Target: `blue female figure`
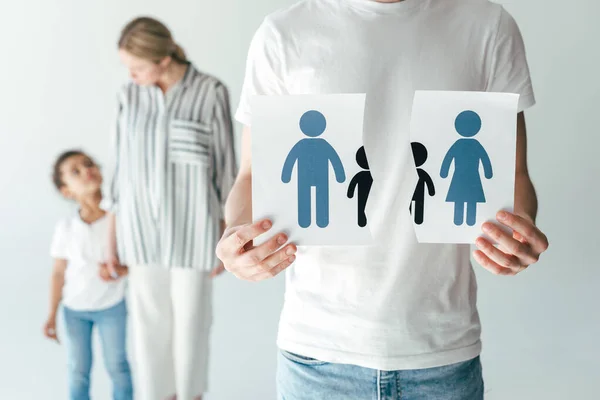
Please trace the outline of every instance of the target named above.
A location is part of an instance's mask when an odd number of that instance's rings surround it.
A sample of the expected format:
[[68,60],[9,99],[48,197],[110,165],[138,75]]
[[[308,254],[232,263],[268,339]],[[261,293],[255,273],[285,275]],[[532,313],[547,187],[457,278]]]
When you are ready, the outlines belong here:
[[448,193],[445,202],[455,202],[454,224],[460,227],[464,222],[464,215],[465,203],[467,210],[466,225],[473,226],[476,222],[477,203],[486,203],[479,170],[480,160],[483,166],[485,178],[491,179],[493,175],[491,162],[485,148],[475,139],[471,139],[481,130],[481,119],[475,111],[463,111],[455,118],[455,129],[463,138],[456,141],[447,153],[442,163],[440,174],[442,178],[447,178],[452,161],[454,161],[454,171]]

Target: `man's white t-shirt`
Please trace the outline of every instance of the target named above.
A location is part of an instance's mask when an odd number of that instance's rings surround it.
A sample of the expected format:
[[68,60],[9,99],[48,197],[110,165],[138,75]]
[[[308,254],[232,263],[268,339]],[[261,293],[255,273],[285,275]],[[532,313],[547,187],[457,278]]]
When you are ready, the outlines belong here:
[[446,365],[476,357],[480,352],[480,323],[476,305],[476,282],[471,264],[469,246],[417,244],[409,208],[417,178],[409,140],[409,120],[415,89],[508,92],[520,94],[519,111],[535,103],[522,37],[514,20],[501,6],[485,0],[407,0],[388,4],[367,0],[306,0],[268,16],[258,30],[250,46],[242,95],[236,119],[251,127],[251,97],[255,95],[367,93],[364,128],[364,143],[374,181],[366,212],[377,244],[369,247],[308,247],[299,249],[297,261],[287,272],[285,300],[280,322],[278,344],[280,348],[328,362],[351,364],[382,370],[415,369]]
[[65,277],[62,301],[63,305],[73,310],[82,311],[99,311],[112,307],[124,299],[125,289],[125,278],[110,282],[104,282],[99,275],[100,264],[106,262],[108,230],[108,218],[104,217],[91,224],[86,223],[77,215],[61,221],[57,224],[51,246],[51,256],[56,259],[63,259],[68,261]]

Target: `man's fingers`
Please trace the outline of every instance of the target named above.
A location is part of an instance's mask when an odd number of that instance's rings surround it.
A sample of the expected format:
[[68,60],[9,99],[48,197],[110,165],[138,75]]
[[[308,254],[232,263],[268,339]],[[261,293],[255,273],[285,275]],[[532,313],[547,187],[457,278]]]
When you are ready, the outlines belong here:
[[266,232],[272,227],[272,223],[268,220],[263,220],[258,222],[245,226],[235,231],[226,238],[223,243],[222,248],[219,249],[219,258],[222,259],[232,254],[236,254],[243,250],[245,245]]
[[490,272],[496,275],[514,275],[518,272],[512,269],[503,267],[494,262],[481,251],[477,249],[473,254],[476,261],[484,268]]
[[497,248],[491,243],[487,240],[481,237],[476,240],[476,245],[485,256],[492,261],[498,265],[502,267],[511,269],[517,272],[522,268],[522,263],[520,259],[516,256],[511,254],[507,254]]
[[[506,252],[517,257],[517,258],[521,260],[521,264],[529,265],[537,262],[537,257],[529,242],[522,242],[515,239],[513,235],[510,235],[495,224],[487,222],[483,226],[483,231],[499,244]],[[503,260],[495,259],[503,265],[505,264],[501,261]]]
[[260,263],[259,267],[266,272],[267,272],[279,265],[280,263],[284,262],[291,257],[294,257],[297,250],[296,246],[293,244],[291,244],[269,256]]
[[290,244],[278,250],[273,254],[256,264],[243,264],[240,266],[232,268],[231,272],[233,272],[236,277],[243,279],[250,280],[253,276],[267,272],[289,257],[294,256],[297,250],[296,245]]
[[[257,247],[243,254],[240,259],[240,264],[245,265],[258,265],[266,261],[267,258],[274,253],[286,243],[288,239],[285,234],[279,234]],[[271,267],[276,264],[268,266]]]
[[264,270],[257,274],[250,277],[249,280],[256,282],[272,278],[276,276],[283,271],[293,264],[296,258],[295,256],[290,256],[286,258],[282,262],[278,264],[274,267],[268,270]]
[[255,275],[260,274],[264,272],[270,274],[271,270],[291,257],[295,257],[295,254],[297,250],[296,246],[293,244],[289,244],[269,256],[258,264],[254,269],[251,275]]
[[[245,226],[231,228],[225,232],[217,248],[217,257],[223,261],[224,268],[240,279],[254,281],[266,279],[277,275],[294,262],[297,248],[294,244],[286,244],[288,237],[282,233],[276,235],[259,246],[253,247],[252,243],[256,238],[272,229],[272,222],[266,219]],[[216,276],[218,271],[213,271],[212,276]]]
[[539,254],[547,250],[548,246],[548,239],[531,221],[520,216],[504,211],[502,211],[497,214],[497,220],[502,224],[512,229],[528,242],[537,254]]

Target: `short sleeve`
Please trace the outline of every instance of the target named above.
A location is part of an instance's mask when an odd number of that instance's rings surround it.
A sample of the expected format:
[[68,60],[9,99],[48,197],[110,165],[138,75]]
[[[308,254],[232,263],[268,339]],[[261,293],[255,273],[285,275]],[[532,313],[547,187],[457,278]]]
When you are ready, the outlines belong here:
[[491,67],[487,91],[492,92],[515,93],[520,95],[518,110],[520,112],[534,105],[535,101],[526,54],[525,48],[522,36],[518,26],[513,17],[502,7],[498,25],[498,29],[491,59]]
[[280,35],[275,28],[272,22],[267,18],[263,22],[255,34],[250,45],[247,58],[245,76],[240,101],[235,116],[237,121],[247,126],[251,126],[251,100],[254,95],[279,95],[286,94],[283,75],[284,67],[284,61]]
[[50,250],[50,254],[52,258],[59,259],[67,259],[68,230],[68,225],[67,221],[61,221],[56,225],[53,236]]

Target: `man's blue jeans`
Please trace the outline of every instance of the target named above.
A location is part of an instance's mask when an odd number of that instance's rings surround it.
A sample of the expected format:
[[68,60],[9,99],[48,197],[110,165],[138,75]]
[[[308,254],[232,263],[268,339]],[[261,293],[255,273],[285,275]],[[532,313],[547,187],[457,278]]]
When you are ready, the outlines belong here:
[[482,400],[484,391],[481,363],[479,357],[468,361],[440,367],[414,370],[382,371],[349,365],[327,363],[281,350],[279,354],[277,377],[278,395],[279,400],[426,400]]

